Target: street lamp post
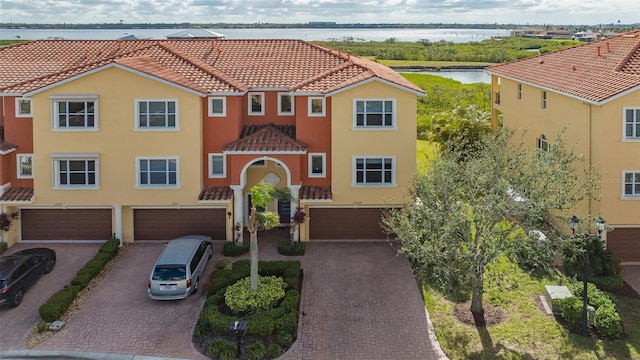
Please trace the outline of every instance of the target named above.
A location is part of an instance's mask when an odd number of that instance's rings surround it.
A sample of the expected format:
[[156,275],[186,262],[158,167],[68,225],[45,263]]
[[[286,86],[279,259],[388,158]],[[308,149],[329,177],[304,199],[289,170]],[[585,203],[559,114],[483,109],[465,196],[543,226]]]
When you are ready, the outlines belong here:
[[[582,296],[583,300],[582,319],[582,329],[583,335],[587,336],[589,334],[588,325],[588,317],[587,313],[588,307],[588,286],[587,279],[588,275],[589,257],[589,242],[591,238],[589,234],[585,234],[583,237],[584,242],[583,275],[583,291]],[[571,222],[572,236],[575,236],[580,221],[577,216],[573,215],[570,220]]]

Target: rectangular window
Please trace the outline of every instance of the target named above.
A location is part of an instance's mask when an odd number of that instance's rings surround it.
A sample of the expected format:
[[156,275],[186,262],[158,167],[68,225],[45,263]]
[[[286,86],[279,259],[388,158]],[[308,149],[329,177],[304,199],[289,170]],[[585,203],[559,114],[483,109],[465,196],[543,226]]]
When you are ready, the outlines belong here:
[[392,157],[354,157],[354,185],[395,185],[395,159]]
[[177,107],[178,108],[177,100],[136,100],[136,129],[177,129],[178,127]]
[[309,153],[308,160],[309,158],[309,162],[308,177],[326,177],[326,153]]
[[640,140],[640,108],[624,108],[624,139],[635,139]]
[[54,110],[54,129],[93,129],[97,128],[97,115],[96,108],[97,102],[93,100],[56,100],[53,102]]
[[522,99],[522,84],[517,84],[517,99],[520,100]]
[[623,197],[640,197],[640,171],[624,171],[623,174]]
[[208,115],[211,117],[222,117],[226,116],[226,97],[209,97]]
[[308,116],[325,116],[325,98],[323,97],[309,97],[309,98],[308,102],[309,106]]
[[384,100],[354,100],[354,127],[359,128],[370,127],[379,128],[381,127],[390,128],[395,126],[395,118],[394,105],[395,101],[391,99],[386,99]]
[[287,93],[278,93],[278,115],[293,115],[294,113],[294,107],[293,96]]
[[31,99],[25,98],[16,98],[15,107],[16,118],[17,117],[31,117],[32,115],[31,104]]
[[83,189],[90,188],[97,189],[99,186],[98,168],[99,170],[98,158],[98,154],[52,154],[54,173],[54,188],[60,188],[71,189],[78,188]]
[[226,158],[224,154],[218,153],[209,153],[209,178],[222,178],[226,177]]
[[260,92],[261,93],[249,93],[248,100],[249,115],[264,115],[264,93]]
[[33,178],[33,154],[16,154],[17,172],[17,178]]
[[546,91],[542,91],[541,96],[541,107],[542,109],[546,109],[547,107],[547,95]]
[[137,186],[144,187],[169,187],[174,188],[179,186],[178,157],[172,157],[170,158],[137,158]]

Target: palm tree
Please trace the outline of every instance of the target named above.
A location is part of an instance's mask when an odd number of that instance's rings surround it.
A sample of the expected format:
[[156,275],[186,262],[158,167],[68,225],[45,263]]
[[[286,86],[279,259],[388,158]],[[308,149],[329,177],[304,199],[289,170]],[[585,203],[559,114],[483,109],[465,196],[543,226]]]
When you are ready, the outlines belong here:
[[[250,276],[251,290],[256,290],[258,285],[258,253],[257,232],[260,226],[267,230],[272,228],[279,224],[279,217],[278,212],[266,211],[267,205],[276,199],[286,201],[291,201],[292,196],[288,188],[275,188],[270,184],[262,180],[257,184],[251,188],[251,207],[250,211],[248,229],[250,233]],[[257,208],[265,209],[265,211],[257,211]]]

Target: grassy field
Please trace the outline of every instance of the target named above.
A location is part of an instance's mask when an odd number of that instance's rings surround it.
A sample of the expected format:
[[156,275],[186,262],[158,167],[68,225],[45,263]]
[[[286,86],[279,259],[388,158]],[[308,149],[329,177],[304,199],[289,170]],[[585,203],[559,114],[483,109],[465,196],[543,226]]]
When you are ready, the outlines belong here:
[[608,341],[584,337],[570,332],[558,323],[554,317],[546,314],[540,307],[538,300],[543,293],[545,285],[557,285],[566,284],[567,279],[558,275],[552,275],[540,278],[524,273],[516,266],[504,261],[498,266],[507,267],[507,277],[499,288],[494,283],[488,282],[484,300],[505,309],[507,316],[507,320],[497,325],[480,329],[460,323],[452,314],[455,304],[427,285],[422,285],[423,295],[439,341],[444,351],[452,359],[576,359],[580,360],[625,359],[640,359],[640,300],[621,297],[614,297],[620,315],[623,321],[626,334],[624,339]]

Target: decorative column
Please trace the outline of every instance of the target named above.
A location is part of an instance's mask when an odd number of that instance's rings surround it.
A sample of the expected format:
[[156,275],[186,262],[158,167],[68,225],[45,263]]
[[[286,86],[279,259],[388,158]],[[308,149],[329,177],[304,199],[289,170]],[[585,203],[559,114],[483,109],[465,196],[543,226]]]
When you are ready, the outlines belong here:
[[[301,186],[302,185],[293,185],[289,186],[292,197],[290,206],[291,212],[290,216],[292,217],[296,210],[299,205],[299,194]],[[293,235],[293,241],[297,242],[300,241],[299,232],[299,226],[295,228]]]
[[115,205],[113,206],[114,212],[114,218],[115,222],[114,231],[115,237],[119,239],[120,241],[120,245],[118,246],[122,247],[123,245],[123,241],[122,220],[122,206],[120,205]]
[[[233,227],[236,223],[240,223],[242,227],[241,232],[244,227],[243,216],[243,187],[239,185],[231,185],[233,192],[233,204],[234,208],[233,215],[234,216]],[[239,245],[243,245],[243,236],[240,236],[238,243]]]

